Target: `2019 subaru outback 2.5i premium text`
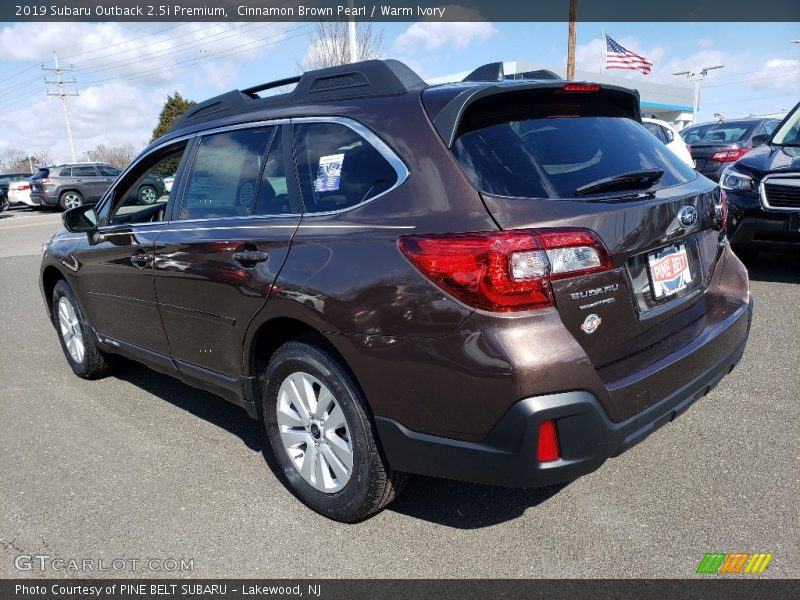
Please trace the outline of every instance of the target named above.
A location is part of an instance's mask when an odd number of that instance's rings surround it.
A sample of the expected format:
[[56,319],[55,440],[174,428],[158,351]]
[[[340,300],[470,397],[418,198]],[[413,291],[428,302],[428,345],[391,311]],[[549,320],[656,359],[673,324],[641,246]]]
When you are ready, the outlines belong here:
[[[637,92],[612,86],[559,81],[477,81],[431,87],[397,61],[370,61],[303,74],[288,94],[258,98],[258,92],[286,81],[228,93],[196,106],[130,165],[96,207],[80,207],[64,213],[65,228],[47,244],[41,267],[41,289],[70,366],[82,378],[98,378],[112,371],[114,355],[124,355],[226,398],[263,421],[284,481],[306,505],[336,520],[355,521],[373,514],[393,498],[409,472],[508,486],[538,486],[574,479],[624,451],[708,392],[740,359],[748,336],[751,310],[746,271],[725,242],[725,194],[682,162],[640,125]],[[144,176],[171,171],[176,175],[167,199],[143,206],[128,203]]]

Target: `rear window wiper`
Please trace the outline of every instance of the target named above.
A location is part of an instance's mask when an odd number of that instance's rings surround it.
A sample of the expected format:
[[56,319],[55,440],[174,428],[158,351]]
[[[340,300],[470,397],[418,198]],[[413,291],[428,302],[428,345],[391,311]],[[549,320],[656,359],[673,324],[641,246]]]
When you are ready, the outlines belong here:
[[665,172],[657,169],[645,170],[628,172],[600,179],[581,186],[575,190],[574,195],[578,196],[605,191],[616,190],[639,189],[646,189],[658,182]]

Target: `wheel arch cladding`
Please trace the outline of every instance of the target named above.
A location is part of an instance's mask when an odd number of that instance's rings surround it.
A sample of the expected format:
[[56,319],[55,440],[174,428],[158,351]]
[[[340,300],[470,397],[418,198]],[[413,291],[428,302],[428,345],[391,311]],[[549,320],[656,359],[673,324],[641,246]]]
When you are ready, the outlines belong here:
[[[253,336],[250,346],[246,351],[245,363],[246,373],[262,377],[271,358],[282,345],[292,340],[305,341],[316,345],[332,354],[349,374],[366,400],[371,412],[371,404],[357,376],[343,355],[332,341],[320,331],[303,321],[290,317],[275,317],[259,325]],[[258,398],[259,404],[262,399]],[[259,414],[261,409],[259,405]]]
[[54,289],[59,280],[64,280],[66,279],[62,273],[54,266],[51,265],[46,267],[42,274],[42,284],[46,306],[49,314],[52,318],[53,310],[52,298]]

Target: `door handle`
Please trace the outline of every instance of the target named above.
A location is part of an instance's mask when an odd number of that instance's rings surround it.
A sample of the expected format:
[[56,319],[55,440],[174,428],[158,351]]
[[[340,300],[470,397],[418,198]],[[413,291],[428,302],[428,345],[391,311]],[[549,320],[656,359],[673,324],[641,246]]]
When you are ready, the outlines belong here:
[[247,268],[255,266],[257,263],[266,261],[268,258],[268,254],[266,251],[254,250],[241,250],[233,253],[233,260],[242,266]]
[[154,260],[154,254],[151,252],[140,252],[131,256],[130,261],[133,266],[137,268],[142,268],[146,266],[150,262]]

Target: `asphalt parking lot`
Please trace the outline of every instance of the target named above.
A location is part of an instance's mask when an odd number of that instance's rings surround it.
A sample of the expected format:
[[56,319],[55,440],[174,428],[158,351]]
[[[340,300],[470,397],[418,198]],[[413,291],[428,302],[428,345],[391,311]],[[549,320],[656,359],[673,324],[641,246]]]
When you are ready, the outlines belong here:
[[686,414],[589,476],[557,489],[511,490],[416,477],[399,500],[373,519],[357,525],[338,524],[312,513],[290,495],[271,472],[263,429],[238,408],[143,367],[131,365],[116,376],[92,383],[72,375],[44,311],[37,283],[40,245],[58,227],[59,215],[16,210],[0,215],[0,577],[123,575],[163,575],[148,571],[79,574],[14,568],[18,555],[45,555],[67,559],[193,559],[193,571],[169,574],[202,578],[229,577],[692,577],[705,552],[772,552],[775,556],[762,577],[800,577],[800,351],[800,273],[796,256],[767,255],[750,266],[756,313],[748,349],[738,368]]

